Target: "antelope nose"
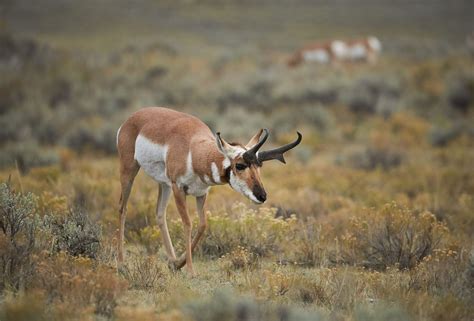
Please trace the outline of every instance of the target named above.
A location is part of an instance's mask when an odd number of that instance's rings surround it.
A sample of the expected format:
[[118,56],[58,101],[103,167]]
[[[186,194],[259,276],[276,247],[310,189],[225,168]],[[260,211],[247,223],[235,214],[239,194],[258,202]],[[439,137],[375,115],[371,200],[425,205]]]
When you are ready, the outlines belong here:
[[267,196],[265,191],[262,187],[258,186],[255,186],[253,190],[253,193],[255,197],[256,197],[258,201],[262,202],[262,203],[266,201]]

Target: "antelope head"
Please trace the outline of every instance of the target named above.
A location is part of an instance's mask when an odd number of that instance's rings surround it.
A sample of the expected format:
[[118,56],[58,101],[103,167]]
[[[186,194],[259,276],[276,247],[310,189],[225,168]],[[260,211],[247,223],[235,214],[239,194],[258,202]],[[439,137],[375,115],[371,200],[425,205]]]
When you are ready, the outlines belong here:
[[286,163],[283,154],[296,146],[301,142],[302,135],[297,131],[298,138],[293,142],[275,149],[264,151],[258,151],[267,139],[269,134],[267,129],[260,129],[250,140],[245,146],[237,143],[227,143],[217,132],[216,137],[217,145],[222,154],[229,160],[230,165],[227,169],[227,175],[229,184],[233,189],[245,196],[254,202],[258,204],[265,202],[267,196],[260,177],[260,169],[265,161],[276,159],[283,163]]

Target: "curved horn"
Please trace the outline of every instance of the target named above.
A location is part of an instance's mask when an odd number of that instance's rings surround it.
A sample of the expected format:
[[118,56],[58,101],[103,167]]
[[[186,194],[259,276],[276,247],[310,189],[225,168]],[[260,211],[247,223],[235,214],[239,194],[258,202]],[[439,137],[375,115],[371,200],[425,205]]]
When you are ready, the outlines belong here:
[[276,159],[283,163],[286,163],[283,154],[288,151],[295,147],[301,142],[302,138],[302,137],[301,133],[297,132],[298,137],[297,138],[294,142],[287,144],[272,150],[264,151],[258,153],[258,161],[259,163],[270,160],[275,159]]
[[242,156],[245,161],[251,163],[257,163],[257,156],[256,156],[258,151],[268,138],[269,134],[267,129],[263,129],[263,135],[260,139],[258,143],[244,153]]

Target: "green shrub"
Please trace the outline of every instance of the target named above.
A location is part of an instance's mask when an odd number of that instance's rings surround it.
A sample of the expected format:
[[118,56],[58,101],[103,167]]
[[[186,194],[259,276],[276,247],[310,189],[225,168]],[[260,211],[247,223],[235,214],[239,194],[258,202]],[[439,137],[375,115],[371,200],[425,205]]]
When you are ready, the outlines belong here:
[[396,167],[402,164],[404,158],[401,152],[389,146],[384,147],[367,147],[361,150],[355,151],[348,156],[347,163],[355,168],[367,170],[373,170],[379,168],[386,170]]
[[35,277],[32,283],[33,288],[44,290],[47,296],[48,301],[57,303],[62,302],[68,306],[78,311],[92,307],[96,314],[102,315],[110,318],[113,314],[119,298],[123,293],[127,287],[127,283],[116,276],[116,272],[112,268],[101,265],[88,258],[82,257],[73,257],[64,252],[59,253],[42,258],[38,264],[36,271]]
[[59,213],[48,215],[44,217],[45,224],[54,236],[54,241],[53,246],[55,251],[64,251],[73,256],[83,256],[91,258],[96,258],[100,249],[101,231],[101,226],[92,221],[84,209],[76,208],[78,209],[72,209],[66,214],[62,215]]
[[468,263],[465,272],[466,286],[471,289],[474,289],[474,250],[471,250]]
[[92,128],[85,121],[69,130],[65,135],[64,140],[66,145],[73,150],[83,152],[89,150],[99,150],[105,153],[110,154],[116,153],[116,133],[119,126],[108,125],[104,124],[98,128]]
[[268,256],[274,253],[279,253],[286,244],[285,240],[289,237],[288,231],[295,223],[296,219],[293,217],[287,220],[280,218],[275,218],[275,211],[265,208],[260,208],[258,212],[247,208],[244,204],[236,203],[229,214],[214,215],[210,215],[208,219],[208,227],[206,235],[198,247],[198,251],[201,255],[216,258],[231,252],[239,246],[244,248],[260,257],[264,256]]
[[353,113],[361,115],[373,114],[378,111],[387,116],[393,113],[398,99],[401,93],[401,88],[400,79],[396,77],[389,78],[384,75],[364,75],[353,82],[352,86],[344,90],[341,99],[344,104],[348,106]]
[[273,95],[274,81],[265,75],[265,72],[259,71],[252,73],[242,73],[236,77],[230,77],[221,86],[219,91],[215,96],[215,103],[221,112],[231,109],[234,107],[242,107],[248,110],[256,111],[256,109],[264,111],[270,111],[273,105]]
[[394,304],[378,303],[373,306],[362,306],[357,309],[355,315],[355,320],[358,321],[408,321],[412,320],[409,314],[401,307]]
[[448,81],[445,96],[451,107],[463,113],[467,113],[469,109],[474,106],[474,74],[459,74],[448,77]]
[[327,265],[327,254],[325,240],[325,236],[323,232],[323,227],[312,220],[308,220],[299,222],[297,233],[295,233],[295,238],[292,242],[294,249],[291,257],[292,261],[299,265],[311,267]]
[[316,106],[306,107],[301,110],[301,116],[300,114],[301,119],[315,127],[318,131],[324,133],[330,131],[335,125],[335,121],[332,114],[329,110],[319,105]]
[[426,256],[418,266],[410,272],[410,287],[417,291],[422,291],[437,296],[449,294],[458,297],[460,301],[469,302],[473,297],[468,272],[470,268],[470,263],[467,254],[464,250],[454,246],[449,247],[451,248],[435,249],[430,255]]
[[[259,128],[266,127],[270,127],[269,122],[261,112],[257,111],[248,111],[241,107],[234,107],[229,109],[223,114],[214,116],[215,120],[208,119],[214,124],[216,131],[221,131],[223,136],[226,139],[230,141],[236,140],[241,143],[246,144],[249,139],[256,133]],[[227,124],[238,124],[238,126],[230,126]]]
[[[132,241],[138,243],[143,246],[148,254],[152,254],[158,252],[162,245],[162,239],[161,232],[158,226],[147,226],[140,229],[134,229],[131,223],[126,227],[131,226],[132,228],[128,230],[127,237]],[[170,230],[171,228],[175,225],[170,225]],[[146,221],[142,224],[146,225]]]
[[381,210],[369,209],[352,219],[352,228],[342,237],[344,256],[348,262],[370,268],[382,270],[391,266],[395,266],[402,270],[416,267],[423,259],[431,254],[442,245],[447,236],[447,227],[442,223],[437,221],[435,216],[427,211],[419,213],[393,203],[385,205]]
[[35,261],[34,256],[37,252],[36,243],[36,236],[38,228],[38,220],[35,215],[36,199],[31,193],[23,194],[14,191],[9,183],[0,183],[0,290],[9,287],[14,289],[18,289],[27,285],[33,276],[35,265]]
[[320,104],[325,105],[330,105],[335,103],[339,100],[347,79],[331,72],[324,74],[324,77],[315,78],[313,73],[314,71],[310,66],[304,67],[297,71],[296,74],[282,75],[275,84],[274,94],[276,103],[283,105],[291,105],[295,106]]
[[317,311],[313,311],[309,312],[285,306],[278,307],[261,303],[252,298],[238,297],[230,291],[221,290],[216,292],[213,297],[208,299],[198,300],[186,303],[183,308],[184,313],[193,320],[198,321],[249,321],[253,320],[270,321],[284,320],[291,321],[310,321],[328,320],[323,314]]
[[435,127],[430,131],[429,136],[429,140],[432,145],[438,147],[442,147],[446,146],[453,141],[459,137],[463,132],[463,126],[459,123],[457,123],[448,128],[443,128]]
[[2,147],[2,152],[0,158],[0,167],[14,166],[17,165],[21,173],[25,174],[33,167],[55,164],[59,161],[58,155],[50,149],[39,146],[34,140],[21,143],[10,143]]
[[359,88],[355,87],[347,90],[343,96],[343,101],[353,113],[358,114],[373,114],[376,109],[377,99],[377,95],[370,91],[367,87]]
[[13,141],[17,141],[21,139],[21,132],[22,132],[20,124],[24,122],[25,115],[17,110],[9,110],[7,111],[3,111],[3,113],[0,113],[0,141],[3,142]]
[[164,287],[163,284],[165,275],[162,267],[158,264],[159,258],[155,256],[151,256],[141,253],[137,255],[130,255],[127,259],[124,266],[120,268],[120,273],[128,282],[131,287],[135,289],[159,289]]
[[248,270],[257,268],[259,265],[259,260],[257,255],[248,251],[248,250],[240,246],[231,252],[223,256],[219,259],[221,267],[226,271],[228,275],[233,271],[238,270]]
[[297,299],[302,302],[306,304],[315,304],[319,306],[330,306],[331,298],[328,297],[328,295],[322,285],[316,282],[306,280],[306,282],[298,287],[297,293]]

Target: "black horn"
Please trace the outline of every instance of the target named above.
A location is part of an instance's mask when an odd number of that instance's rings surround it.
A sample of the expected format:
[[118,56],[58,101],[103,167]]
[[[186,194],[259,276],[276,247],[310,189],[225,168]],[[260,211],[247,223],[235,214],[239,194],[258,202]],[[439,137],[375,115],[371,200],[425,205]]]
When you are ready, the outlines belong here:
[[297,132],[298,137],[297,138],[294,142],[284,145],[278,148],[266,151],[259,152],[257,157],[258,163],[259,163],[270,160],[276,159],[283,163],[286,163],[283,154],[288,151],[295,147],[301,142],[302,138],[302,137],[301,133]]
[[258,163],[257,157],[257,153],[258,151],[268,138],[269,134],[267,129],[263,129],[263,134],[258,143],[244,153],[242,156],[245,161],[249,163]]

